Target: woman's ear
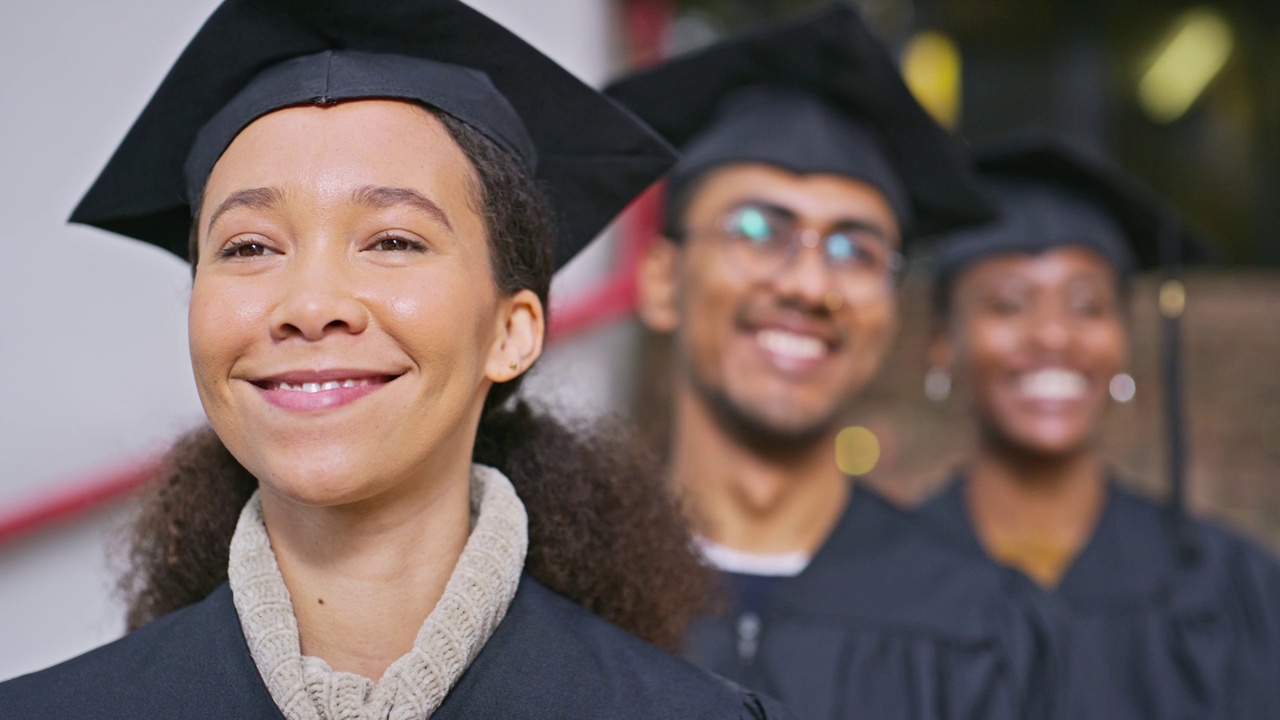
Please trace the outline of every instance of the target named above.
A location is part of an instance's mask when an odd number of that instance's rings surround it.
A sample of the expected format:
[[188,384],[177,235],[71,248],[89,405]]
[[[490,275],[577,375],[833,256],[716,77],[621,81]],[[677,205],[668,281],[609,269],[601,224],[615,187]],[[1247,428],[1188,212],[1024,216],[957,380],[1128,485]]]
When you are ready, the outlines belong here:
[[638,314],[642,322],[649,330],[659,333],[671,333],[678,327],[680,320],[678,282],[678,266],[680,258],[680,249],[668,238],[660,237],[650,244],[637,269]]
[[485,368],[485,377],[496,383],[509,382],[526,371],[540,357],[546,332],[546,324],[544,308],[541,299],[531,290],[522,289],[509,298],[502,300],[499,310],[497,338],[493,344]]

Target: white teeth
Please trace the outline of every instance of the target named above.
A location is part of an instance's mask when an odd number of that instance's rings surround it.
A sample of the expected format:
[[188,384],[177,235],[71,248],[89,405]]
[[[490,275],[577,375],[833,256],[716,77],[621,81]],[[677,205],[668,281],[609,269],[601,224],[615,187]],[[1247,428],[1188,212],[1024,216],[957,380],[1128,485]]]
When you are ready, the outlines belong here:
[[810,360],[822,357],[827,351],[827,346],[823,341],[812,337],[780,330],[761,330],[756,335],[756,342],[764,349],[775,354],[805,360]]
[[268,383],[267,389],[310,393],[314,393],[342,388],[351,388],[373,384],[374,380],[370,378],[348,379],[340,381],[312,382],[293,384],[285,382]]
[[1078,372],[1055,368],[1051,368],[1023,374],[1017,379],[1020,393],[1032,399],[1052,401],[1072,400],[1084,396],[1088,386],[1087,378]]

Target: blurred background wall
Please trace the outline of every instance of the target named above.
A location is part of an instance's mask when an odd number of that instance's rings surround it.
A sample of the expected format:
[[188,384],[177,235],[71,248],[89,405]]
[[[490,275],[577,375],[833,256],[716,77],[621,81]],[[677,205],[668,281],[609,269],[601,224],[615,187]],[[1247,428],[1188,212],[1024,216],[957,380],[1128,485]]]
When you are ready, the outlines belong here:
[[[202,421],[186,355],[185,312],[190,273],[184,264],[156,249],[63,222],[173,61],[217,1],[49,0],[0,8],[0,60],[11,69],[0,81],[7,108],[0,126],[0,204],[7,227],[0,234],[0,604],[0,680],[59,661],[120,634],[122,612],[112,593],[120,528],[128,518],[128,491],[145,478],[150,462],[176,434]],[[937,117],[975,142],[1024,126],[1055,128],[1106,152],[1181,205],[1187,217],[1222,241],[1225,264],[1190,275],[1186,336],[1192,503],[1280,549],[1280,243],[1280,51],[1280,4],[1256,0],[1213,3],[1079,0],[865,0],[858,3],[898,54],[910,82]],[[558,278],[554,294],[555,342],[526,387],[561,414],[584,417],[611,410],[635,414],[659,441],[664,428],[665,347],[630,321],[631,265],[653,226],[656,207],[649,197]],[[626,66],[705,44],[728,32],[818,6],[810,0],[475,0],[487,11],[594,85]],[[931,490],[960,459],[967,440],[963,392],[944,405],[927,403],[921,391],[929,326],[923,285],[917,272],[903,287],[904,327],[885,371],[865,395],[857,420],[879,439],[870,482],[908,502]],[[1104,433],[1109,453],[1131,483],[1158,496],[1163,488],[1153,280],[1135,289],[1133,315],[1135,400],[1112,411]]]

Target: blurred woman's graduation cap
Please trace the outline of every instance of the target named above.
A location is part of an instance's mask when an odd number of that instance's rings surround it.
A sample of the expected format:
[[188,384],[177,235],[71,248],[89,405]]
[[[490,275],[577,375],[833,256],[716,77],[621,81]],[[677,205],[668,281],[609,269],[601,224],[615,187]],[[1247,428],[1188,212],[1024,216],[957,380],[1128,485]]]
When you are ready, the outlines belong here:
[[1042,134],[1025,134],[978,150],[976,164],[999,209],[999,218],[992,223],[955,232],[933,249],[934,275],[945,282],[970,263],[999,254],[1017,252],[1033,254],[1064,245],[1086,245],[1103,255],[1123,277],[1144,270],[1210,260],[1210,246],[1204,238],[1181,222],[1174,207],[1102,157],[1064,139]]
[[1209,240],[1181,220],[1175,207],[1104,158],[1062,138],[1044,134],[1025,134],[977,151],[977,165],[999,206],[1000,216],[994,223],[956,232],[934,246],[932,257],[936,294],[944,297],[957,274],[978,260],[1011,253],[1038,254],[1061,246],[1086,246],[1107,259],[1123,280],[1142,270],[1160,270],[1164,279],[1160,294],[1160,308],[1163,319],[1162,356],[1166,421],[1169,444],[1170,504],[1173,529],[1182,550],[1193,555],[1195,547],[1185,521],[1185,436],[1181,379],[1180,322],[1186,295],[1179,276],[1183,265],[1212,261],[1214,254]]
[[[682,157],[670,175],[669,197],[678,198],[707,171],[729,163],[760,162],[799,173],[832,173],[860,179],[878,188],[890,202],[906,234],[929,235],[992,217],[991,208],[971,170],[963,146],[934,122],[909,92],[890,54],[851,7],[841,3],[791,23],[732,38],[617,81],[605,89],[681,149]],[[669,208],[667,233],[673,232],[679,208]]]
[[621,107],[585,84],[506,29],[457,0],[225,0],[191,41],[70,219],[152,243],[185,258],[191,218],[209,171],[236,134],[260,115],[291,105],[326,104],[361,98],[403,99],[429,105],[470,125],[516,157],[541,185],[557,215],[556,264],[562,265],[593,238],[631,200],[669,168],[675,157],[668,144]]

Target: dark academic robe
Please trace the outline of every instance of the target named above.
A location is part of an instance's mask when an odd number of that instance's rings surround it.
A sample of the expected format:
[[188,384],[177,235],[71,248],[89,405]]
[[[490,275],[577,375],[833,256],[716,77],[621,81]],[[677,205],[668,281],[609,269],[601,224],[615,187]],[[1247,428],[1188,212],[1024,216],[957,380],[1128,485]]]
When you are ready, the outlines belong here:
[[[525,576],[504,619],[432,719],[597,718],[694,718],[759,719],[785,717],[773,703],[707,674],[617,628]],[[57,666],[0,684],[0,719],[13,720],[32,718],[67,720],[158,719],[279,720],[283,717],[273,702],[249,653],[228,586],[224,584],[205,600],[157,620],[115,642]]]
[[919,529],[907,515],[868,490],[856,485],[847,507],[827,540],[800,574],[789,578],[727,575],[728,609],[699,620],[687,641],[685,656],[701,667],[779,699],[801,718],[809,720],[872,718],[876,720],[1022,720],[1045,717],[1052,700],[1053,662],[1051,628],[1041,620],[1037,606],[1019,603],[1025,582],[1013,573],[969,557]]
[[[1189,527],[1198,551],[1188,560],[1174,542],[1167,511],[1112,484],[1096,530],[1054,591],[1043,594],[1051,600],[1052,612],[1060,621],[1066,708],[1061,716],[1072,719],[1163,720],[1175,719],[1256,720],[1280,718],[1280,565],[1264,551],[1209,523],[1191,520]],[[953,543],[976,556],[985,556],[967,514],[959,480],[920,508],[918,515],[942,531]]]

